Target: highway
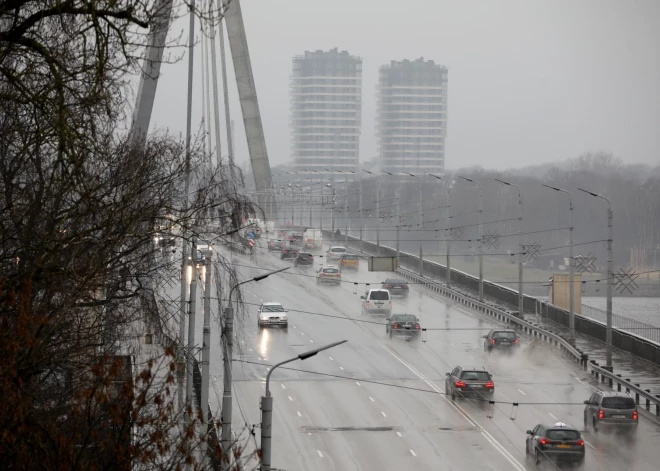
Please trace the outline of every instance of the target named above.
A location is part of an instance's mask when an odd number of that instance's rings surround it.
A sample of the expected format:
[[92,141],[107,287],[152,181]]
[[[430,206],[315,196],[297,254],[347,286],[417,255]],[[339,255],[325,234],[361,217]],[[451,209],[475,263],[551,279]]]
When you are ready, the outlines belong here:
[[[423,342],[386,337],[383,318],[360,315],[360,297],[369,282],[375,288],[391,273],[369,273],[363,261],[358,273],[344,273],[344,283],[337,287],[316,287],[314,270],[291,269],[257,283],[243,284],[244,311],[237,313],[234,359],[234,395],[233,428],[248,455],[257,445],[261,431],[256,427],[254,439],[244,429],[260,423],[259,398],[263,393],[268,366],[310,349],[343,339],[349,342],[304,361],[297,361],[275,371],[271,377],[271,389],[274,400],[273,441],[273,468],[289,470],[381,470],[389,469],[448,470],[517,470],[537,468],[525,458],[525,431],[541,423],[567,422],[583,429],[583,402],[596,387],[587,374],[546,346],[523,339],[520,351],[514,355],[484,353],[482,337],[495,323],[412,284],[408,300],[394,299],[394,312],[414,313],[429,330]],[[655,470],[660,456],[660,428],[643,416],[635,440],[608,434],[583,432],[587,447],[585,470]],[[445,374],[458,365],[488,368],[495,380],[495,404],[444,397]],[[255,257],[232,255],[240,280],[292,264],[279,258],[279,254],[260,250]],[[289,311],[289,330],[257,328],[256,309],[261,302],[281,302]],[[218,380],[217,394],[222,390],[221,358],[217,331],[212,340],[211,373]],[[210,395],[213,409],[220,407],[212,391]],[[201,315],[196,325],[201,345]],[[558,469],[545,462],[540,469]]]

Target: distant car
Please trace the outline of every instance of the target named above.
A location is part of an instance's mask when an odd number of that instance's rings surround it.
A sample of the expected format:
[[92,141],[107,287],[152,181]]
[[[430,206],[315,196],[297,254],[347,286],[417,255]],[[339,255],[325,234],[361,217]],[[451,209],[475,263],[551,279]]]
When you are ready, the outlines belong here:
[[585,458],[585,443],[581,436],[580,432],[575,427],[560,422],[551,426],[542,424],[537,425],[534,429],[527,431],[526,446],[526,456],[534,461],[535,464],[539,464],[543,460],[551,461],[558,464],[566,462],[570,462],[579,466],[583,465]]
[[339,260],[339,265],[340,271],[347,269],[359,270],[359,258],[357,255],[344,253]]
[[205,257],[212,258],[213,254],[213,246],[209,245],[207,241],[201,239],[197,241],[197,249],[204,254]]
[[394,314],[388,318],[388,322],[386,325],[386,332],[391,338],[395,335],[411,336],[414,338],[419,338],[421,333],[421,327],[418,319],[415,315],[405,314]]
[[290,258],[294,258],[298,255],[299,251],[296,249],[289,247],[283,247],[281,251],[280,258],[283,259]]
[[302,233],[294,232],[289,237],[289,244],[292,246],[303,247],[303,235]]
[[280,251],[284,248],[284,244],[282,240],[274,239],[270,239],[267,245],[268,251]]
[[299,252],[294,260],[294,266],[308,267],[313,266],[313,260],[314,262],[313,256],[311,253],[303,252]]
[[390,291],[390,295],[397,296],[407,297],[409,293],[409,287],[407,281],[403,279],[391,278],[386,280],[381,284],[381,288]]
[[333,246],[328,249],[327,254],[327,260],[340,260],[341,256],[343,256],[347,251],[345,247],[341,246]]
[[373,289],[368,291],[365,295],[361,296],[362,302],[362,314],[385,314],[390,317],[392,310],[392,300],[389,291],[384,289]]
[[169,233],[162,232],[154,235],[154,240],[155,244],[159,247],[174,247],[176,244],[176,239],[174,235]]
[[639,416],[635,399],[627,393],[608,391],[599,391],[591,395],[590,399],[585,401],[584,418],[584,427],[586,431],[591,426],[596,433],[599,429],[620,430],[630,432],[636,432],[639,420]]
[[[198,268],[202,266],[206,263],[206,258],[204,254],[200,250],[196,250],[195,263]],[[190,254],[188,257],[189,262],[192,262],[192,257]]]
[[277,233],[278,238],[283,239],[281,238],[285,238],[288,232],[287,230],[279,230]]
[[490,374],[486,369],[465,369],[458,365],[453,371],[447,374],[445,389],[445,394],[450,395],[453,399],[458,396],[464,398],[490,399],[493,396],[495,384]]
[[514,330],[506,329],[492,329],[487,335],[483,336],[484,340],[484,351],[490,352],[494,349],[512,351],[520,346],[520,342],[516,332]]
[[288,323],[287,312],[280,303],[270,302],[266,302],[261,305],[258,310],[258,327],[261,328],[269,326],[279,326],[284,328],[288,328]]
[[333,284],[337,285],[341,284],[341,274],[336,266],[328,265],[320,269],[317,274],[317,285],[326,284]]

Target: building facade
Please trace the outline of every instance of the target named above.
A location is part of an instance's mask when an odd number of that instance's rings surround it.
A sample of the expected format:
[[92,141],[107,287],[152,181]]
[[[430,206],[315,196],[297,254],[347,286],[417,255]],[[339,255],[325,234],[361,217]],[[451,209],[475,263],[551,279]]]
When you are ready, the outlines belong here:
[[290,91],[292,147],[291,151],[294,163],[294,170],[299,174],[309,173],[309,177],[314,179],[325,178],[329,174],[356,170],[359,158],[359,143],[361,124],[362,59],[351,55],[346,51],[339,52],[336,48],[329,51],[306,52],[301,56],[294,57]]
[[447,67],[420,58],[416,60],[394,61],[380,68],[377,92],[377,133],[379,164],[381,169],[392,173],[396,172],[444,174],[445,162],[445,140],[447,132]]

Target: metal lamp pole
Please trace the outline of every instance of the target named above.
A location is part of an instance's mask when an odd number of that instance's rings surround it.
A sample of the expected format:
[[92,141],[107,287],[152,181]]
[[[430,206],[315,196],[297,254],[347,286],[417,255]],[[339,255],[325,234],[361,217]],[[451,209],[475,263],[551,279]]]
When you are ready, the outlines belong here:
[[549,188],[555,191],[567,194],[569,198],[569,285],[569,294],[570,298],[569,303],[569,343],[575,347],[575,317],[574,294],[574,238],[573,215],[574,207],[572,201],[572,196],[570,192],[559,188],[544,184],[542,186]]
[[483,294],[483,225],[482,221],[483,209],[483,194],[481,185],[476,181],[472,179],[465,177],[459,175],[458,177],[469,182],[473,183],[477,185],[479,189],[479,212],[478,210],[479,218],[479,287],[479,301],[482,302],[484,301]]
[[451,286],[451,274],[450,251],[450,219],[451,197],[451,190],[453,186],[452,182],[443,177],[434,174],[430,174],[430,176],[447,183],[446,193],[447,205],[445,214],[446,232],[446,279],[447,287],[450,288]]
[[295,357],[288,359],[276,364],[271,368],[266,377],[265,396],[261,397],[260,408],[262,412],[261,437],[261,444],[262,456],[261,471],[271,471],[272,439],[272,422],[273,398],[271,395],[269,385],[270,377],[275,369],[285,364],[298,360],[305,360],[316,355],[319,352],[329,349],[347,342],[347,340],[343,340],[313,350],[302,353]]
[[420,276],[423,276],[423,233],[424,223],[423,200],[423,187],[424,181],[422,175],[415,175],[407,172],[403,172],[406,174],[420,180],[420,187],[419,202],[421,222],[420,230],[419,251],[419,272]]
[[612,370],[612,296],[613,274],[613,255],[612,251],[613,239],[613,213],[611,209],[611,204],[609,199],[601,195],[579,188],[577,189],[592,196],[606,201],[608,205],[607,216],[608,214],[608,233],[607,248],[608,252],[607,257],[607,278],[606,293],[607,297],[606,308],[607,312],[606,343],[606,368]]
[[519,242],[520,250],[518,259],[519,271],[519,278],[518,283],[519,293],[518,308],[521,319],[524,315],[524,304],[523,281],[523,258],[524,254],[523,235],[523,231],[522,227],[523,221],[523,208],[522,197],[520,187],[512,183],[497,179],[495,180],[505,185],[513,187],[518,190],[519,218]]
[[225,309],[224,323],[225,327],[223,333],[225,339],[224,366],[224,387],[221,419],[222,423],[221,442],[223,453],[228,453],[231,448],[231,431],[232,409],[232,372],[231,368],[233,352],[233,308],[231,303],[231,299],[234,289],[244,284],[251,282],[257,282],[277,273],[282,272],[289,269],[289,267],[269,272],[235,284],[231,289],[229,294],[227,307]]

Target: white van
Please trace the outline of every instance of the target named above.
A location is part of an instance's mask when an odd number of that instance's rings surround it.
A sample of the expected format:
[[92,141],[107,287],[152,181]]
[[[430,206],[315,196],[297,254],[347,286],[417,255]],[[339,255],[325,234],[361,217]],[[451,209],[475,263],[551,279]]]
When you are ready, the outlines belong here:
[[304,232],[303,239],[303,247],[307,249],[321,249],[323,244],[323,240],[322,233],[320,229],[315,229],[309,228]]
[[390,292],[386,289],[373,289],[368,291],[365,295],[361,296],[362,302],[362,314],[384,314],[388,317],[392,314],[392,301]]

